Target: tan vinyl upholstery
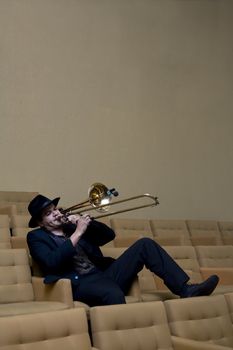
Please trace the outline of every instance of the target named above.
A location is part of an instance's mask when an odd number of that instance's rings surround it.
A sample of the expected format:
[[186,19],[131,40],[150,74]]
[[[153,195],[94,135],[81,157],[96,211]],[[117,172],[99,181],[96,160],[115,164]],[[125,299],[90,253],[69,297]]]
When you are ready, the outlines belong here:
[[10,230],[7,228],[1,228],[0,226],[0,249],[5,248],[11,248],[11,243]]
[[115,305],[91,308],[90,314],[93,343],[96,347],[102,350],[127,350],[145,350],[168,349],[173,349],[168,325],[165,310],[162,302],[156,302],[152,303],[143,303],[131,304]]
[[143,237],[148,237],[153,238],[153,235],[151,229],[149,220],[137,219],[116,218],[112,218],[114,219],[111,219],[111,226],[114,231],[115,231],[116,235],[116,237],[114,241],[114,246],[117,247],[128,247],[134,243],[137,240]]
[[29,230],[28,224],[30,219],[30,215],[26,214],[13,214],[11,218],[12,233],[11,240],[11,247],[15,249],[22,248],[26,249],[29,254],[29,251],[26,239],[28,233],[30,229]]
[[186,223],[189,231],[192,244],[193,245],[221,245],[223,244],[217,221],[211,220],[186,220]]
[[10,221],[9,216],[5,214],[1,214],[0,217],[0,249],[3,248],[11,248],[10,235],[11,237],[10,226]]
[[229,310],[231,316],[232,326],[232,333],[233,331],[233,292],[231,293],[226,293],[224,296],[226,300]]
[[172,335],[183,338],[193,339],[193,340],[206,342],[228,347],[229,348],[233,348],[233,335],[230,315],[226,301],[223,295],[215,295],[217,296],[212,296],[189,298],[173,300],[166,300],[164,304],[166,308],[169,325]]
[[139,272],[138,277],[140,290],[141,296],[142,301],[157,301],[162,300],[166,297],[168,293],[167,292],[163,293],[160,292],[162,291],[158,291],[156,285],[154,275],[152,272],[145,267],[143,267],[143,269]]
[[200,266],[205,267],[226,267],[233,268],[233,246],[217,246],[219,247],[213,246],[197,246],[195,247]]
[[12,206],[16,208],[16,210],[11,214],[18,213],[23,213],[27,214],[28,212],[27,208],[29,203],[38,193],[38,192],[18,191],[0,191],[0,206]]
[[29,253],[29,249],[27,244],[26,237],[11,236],[10,240],[11,242],[11,247],[14,249],[26,249]]
[[153,235],[155,240],[161,245],[169,246],[174,245],[191,245],[191,242],[188,229],[185,220],[151,220],[150,222]]
[[61,280],[51,285],[45,285],[42,278],[36,277],[32,277],[27,252],[23,249],[2,249],[0,256],[0,316],[6,316],[29,313],[34,313],[52,310],[66,309],[73,306],[71,287],[68,280]]
[[17,215],[18,214],[26,215],[28,212],[28,206],[29,202],[12,202],[11,204],[15,206],[17,211]]
[[12,228],[12,236],[15,237],[19,237],[26,238],[27,235],[29,231],[29,228],[27,227],[14,227],[16,228]]
[[230,349],[219,346],[182,338],[172,337],[170,331],[163,302],[154,302],[131,304],[116,305],[96,307],[91,308],[90,315],[93,344],[101,350],[168,350],[216,350]]
[[[74,307],[76,308],[80,308],[80,307],[85,309],[88,319],[89,317],[89,312],[90,308],[89,305],[79,301],[73,301],[72,289],[71,288],[71,283],[69,279],[62,279],[57,283],[61,283],[65,284],[64,287],[65,288],[66,288],[65,292],[69,300],[69,304]],[[43,277],[42,271],[41,270],[39,266],[35,261],[36,260],[32,259],[29,255],[29,257],[31,261],[31,268],[33,276],[39,277]],[[15,237],[13,238],[18,238],[20,239],[22,237]]]
[[91,345],[90,337],[88,333],[88,327],[86,315],[84,309],[70,309],[68,310],[35,314],[7,317],[0,317],[0,324],[1,333],[0,342],[0,349],[3,350],[55,350],[75,350],[79,349],[84,350],[89,350],[94,349]]
[[13,236],[17,236],[26,237],[26,236],[29,231],[29,229],[28,224],[30,219],[30,215],[26,214],[14,214],[16,215],[12,215],[11,221],[12,233]]
[[12,229],[11,245],[13,249],[21,248],[25,248],[28,252],[28,247],[26,239],[27,235],[30,230],[28,226],[28,223],[30,219],[30,216],[26,214],[14,214],[16,215],[12,215],[11,221]]
[[2,204],[0,201],[0,214],[2,214],[7,215],[10,219],[12,216],[13,215],[17,213],[17,209],[15,205],[13,204]]
[[201,273],[204,279],[213,274],[217,274],[220,279],[219,284],[214,293],[222,293],[233,292],[233,246],[227,245],[222,246],[197,246],[195,247],[197,254]]
[[0,228],[6,228],[10,229],[10,220],[8,215],[6,214],[0,214]]
[[227,245],[233,245],[233,221],[219,221],[218,224],[221,234],[223,243]]

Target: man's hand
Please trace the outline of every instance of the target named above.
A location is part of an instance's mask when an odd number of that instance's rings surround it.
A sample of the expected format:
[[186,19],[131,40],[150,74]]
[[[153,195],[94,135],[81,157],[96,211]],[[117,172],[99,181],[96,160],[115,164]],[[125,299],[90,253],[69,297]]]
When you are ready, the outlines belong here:
[[75,224],[77,224],[78,221],[81,217],[81,215],[76,214],[72,214],[67,217],[68,222]]
[[[76,245],[81,237],[85,232],[87,228],[91,221],[91,219],[89,215],[87,214],[80,215],[71,215],[72,216],[72,220],[71,222],[77,224],[75,232],[72,234],[70,238],[74,246]],[[70,220],[70,215],[69,217]]]

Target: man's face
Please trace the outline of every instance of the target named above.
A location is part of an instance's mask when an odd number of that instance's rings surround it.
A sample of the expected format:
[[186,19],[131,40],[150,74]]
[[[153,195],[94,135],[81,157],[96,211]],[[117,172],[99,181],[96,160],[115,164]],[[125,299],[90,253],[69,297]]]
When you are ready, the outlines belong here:
[[60,227],[62,223],[61,219],[63,216],[60,212],[54,205],[55,204],[51,204],[51,205],[45,208],[42,212],[41,216],[41,220],[39,221],[39,225],[44,227],[49,230],[55,229]]

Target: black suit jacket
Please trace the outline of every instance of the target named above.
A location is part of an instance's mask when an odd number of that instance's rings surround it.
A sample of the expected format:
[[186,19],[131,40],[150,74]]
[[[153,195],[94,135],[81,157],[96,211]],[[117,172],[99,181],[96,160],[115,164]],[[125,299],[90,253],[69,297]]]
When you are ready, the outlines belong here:
[[[74,285],[77,284],[78,278],[76,273],[73,268],[73,257],[76,253],[76,249],[72,244],[71,240],[67,239],[62,245],[58,246],[54,240],[45,229],[41,228],[28,232],[27,239],[27,243],[32,257],[41,269],[45,277],[44,282],[47,283],[52,283],[61,278],[69,278]],[[78,244],[82,247],[90,259],[96,266],[98,268],[102,270],[106,269],[115,259],[104,257],[99,247],[107,243],[115,238],[115,234],[113,230],[104,224],[93,220],[90,224],[80,240]]]

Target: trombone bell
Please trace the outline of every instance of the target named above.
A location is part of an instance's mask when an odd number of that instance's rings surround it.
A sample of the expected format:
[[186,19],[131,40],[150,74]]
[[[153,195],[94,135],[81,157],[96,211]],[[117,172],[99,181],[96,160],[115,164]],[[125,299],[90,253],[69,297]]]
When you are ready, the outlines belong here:
[[111,198],[112,194],[106,186],[100,183],[95,183],[89,188],[88,193],[89,201],[90,203],[97,211],[104,212],[108,211],[109,207],[108,205],[111,201]]

